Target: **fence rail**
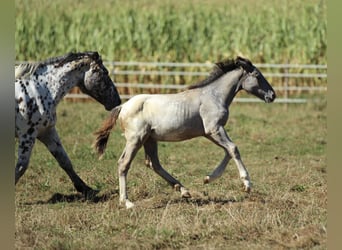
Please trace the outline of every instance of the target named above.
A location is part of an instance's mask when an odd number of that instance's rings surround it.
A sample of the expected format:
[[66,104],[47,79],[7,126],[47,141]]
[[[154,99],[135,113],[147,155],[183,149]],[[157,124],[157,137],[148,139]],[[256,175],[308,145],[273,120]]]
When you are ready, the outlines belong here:
[[[275,101],[281,103],[306,103],[310,98],[297,98],[290,93],[295,92],[323,93],[327,91],[327,65],[293,64],[254,64],[262,70],[264,76],[271,79],[275,79],[278,84],[274,86],[275,91],[284,93]],[[138,79],[151,76],[158,77],[168,77],[167,79],[178,77],[189,77],[192,79],[196,77],[203,77],[209,75],[209,68],[213,67],[213,63],[189,63],[167,62],[105,62],[106,66],[111,69],[111,74],[119,79],[133,77]],[[134,78],[134,81],[115,81],[116,86],[119,88],[132,90],[131,94],[122,94],[122,99],[129,99],[133,94],[144,92],[144,90],[153,90],[158,92],[179,91],[185,89],[187,85],[183,84],[169,84],[168,80],[162,82],[140,81]],[[242,102],[259,102],[260,100],[253,97],[246,98],[237,97],[233,101]],[[319,81],[321,83],[312,85],[301,84],[289,85],[295,79],[304,82],[308,81],[315,82]]]
[[[126,100],[137,94],[153,91],[153,93],[158,93],[179,92],[187,87],[184,78],[192,80],[187,84],[194,83],[193,79],[200,77],[208,76],[210,69],[214,65],[211,63],[191,63],[169,62],[132,62],[104,61],[104,65],[108,68],[110,75],[114,81],[116,86],[119,90],[122,99]],[[262,71],[264,76],[272,80],[272,84],[276,92],[283,93],[275,101],[281,103],[305,103],[311,99],[309,94],[304,97],[296,97],[293,92],[301,93],[306,92],[313,94],[316,93],[325,93],[327,90],[327,65],[295,64],[254,64]],[[86,99],[90,97],[83,94],[78,90],[67,94],[66,98],[81,99]],[[238,97],[233,100],[239,102],[258,102],[261,101],[253,97]],[[175,78],[183,78],[183,84],[177,84],[173,83]],[[296,84],[291,84],[294,80]],[[308,86],[307,82],[312,82]]]

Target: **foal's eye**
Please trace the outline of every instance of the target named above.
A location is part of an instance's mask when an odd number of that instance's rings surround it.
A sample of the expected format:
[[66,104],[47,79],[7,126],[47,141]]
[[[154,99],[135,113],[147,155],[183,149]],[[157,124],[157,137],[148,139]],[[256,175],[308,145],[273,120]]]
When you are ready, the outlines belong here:
[[254,71],[251,73],[254,77],[258,77],[260,75],[258,71]]

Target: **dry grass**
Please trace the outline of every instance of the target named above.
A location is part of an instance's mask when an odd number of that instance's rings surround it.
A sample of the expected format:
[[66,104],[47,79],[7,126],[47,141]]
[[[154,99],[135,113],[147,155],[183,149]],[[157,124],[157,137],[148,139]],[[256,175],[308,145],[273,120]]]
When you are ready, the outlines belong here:
[[250,172],[254,187],[250,194],[243,193],[236,166],[231,162],[223,176],[214,183],[203,185],[201,180],[223,158],[223,152],[208,141],[200,138],[180,143],[159,143],[161,163],[191,191],[193,198],[188,200],[182,199],[159,177],[143,165],[143,153],[139,152],[128,175],[129,196],[137,206],[129,211],[118,205],[118,183],[115,166],[124,144],[120,131],[116,129],[111,136],[106,154],[100,162],[90,147],[94,139],[93,134],[107,114],[97,103],[62,103],[59,108],[58,131],[79,175],[90,185],[101,190],[96,199],[86,201],[76,193],[69,179],[41,144],[36,145],[30,167],[16,187],[15,206],[16,224],[15,249],[288,249],[326,249],[327,227],[326,103],[316,104],[283,106],[279,104],[232,104],[231,117],[227,125],[228,132],[239,147],[244,161]]

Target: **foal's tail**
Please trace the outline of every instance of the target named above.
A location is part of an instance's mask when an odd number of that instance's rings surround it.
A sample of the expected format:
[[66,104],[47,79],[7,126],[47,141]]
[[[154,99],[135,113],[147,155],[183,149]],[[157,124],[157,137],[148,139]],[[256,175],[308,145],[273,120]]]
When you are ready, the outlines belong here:
[[101,158],[106,148],[109,136],[113,127],[115,126],[116,122],[117,119],[122,107],[118,106],[112,110],[110,115],[103,123],[102,127],[94,133],[97,136],[95,142],[93,146]]

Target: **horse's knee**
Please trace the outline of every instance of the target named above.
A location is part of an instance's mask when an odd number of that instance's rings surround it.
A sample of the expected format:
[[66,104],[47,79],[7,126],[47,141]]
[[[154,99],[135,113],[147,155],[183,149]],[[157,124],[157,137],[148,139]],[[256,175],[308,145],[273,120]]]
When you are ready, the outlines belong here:
[[229,149],[229,153],[231,157],[235,159],[239,159],[240,157],[240,153],[238,147],[234,144],[230,146]]
[[118,175],[121,176],[126,176],[130,166],[123,160],[119,160],[118,163]]

